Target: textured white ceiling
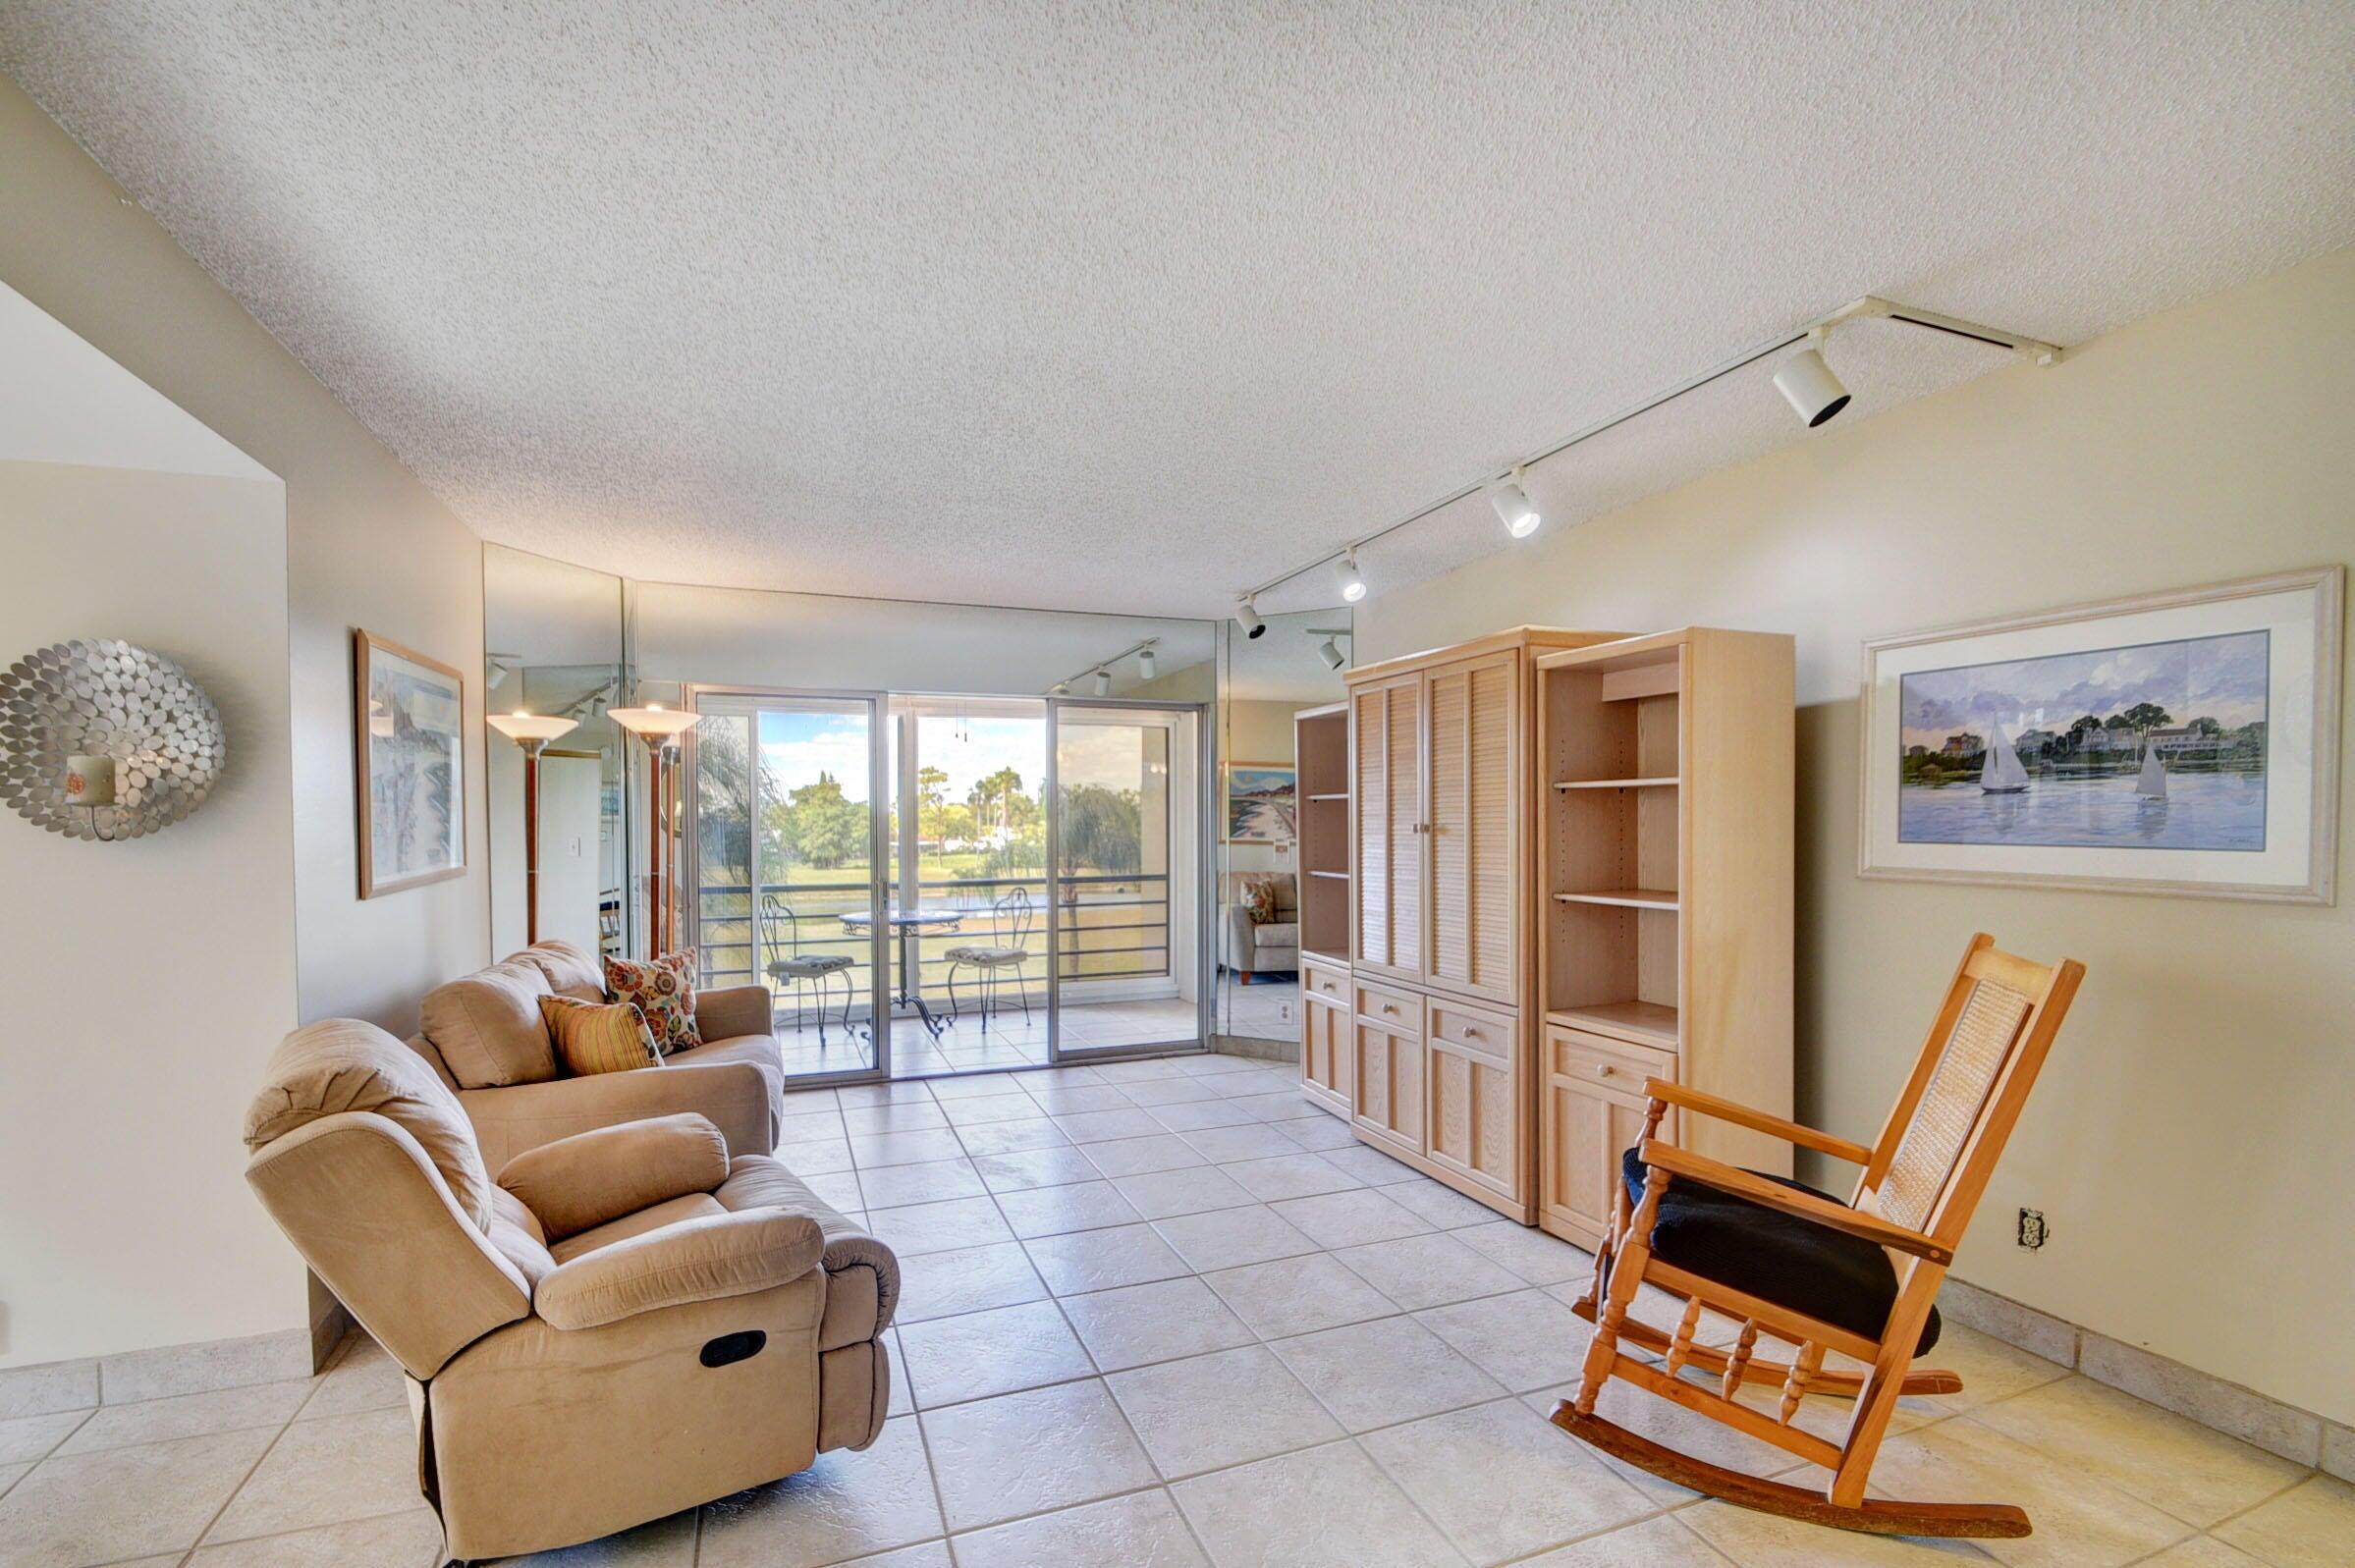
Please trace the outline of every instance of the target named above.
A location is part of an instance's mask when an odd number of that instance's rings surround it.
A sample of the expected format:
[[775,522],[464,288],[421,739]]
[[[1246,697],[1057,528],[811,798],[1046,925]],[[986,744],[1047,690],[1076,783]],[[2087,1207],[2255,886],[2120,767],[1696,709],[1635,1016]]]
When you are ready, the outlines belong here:
[[[192,0],[0,0],[0,62],[447,502],[489,538],[641,577],[1167,615],[1222,613],[1229,595],[1786,327],[1868,291],[2066,343],[2355,240],[2355,8],[2340,0],[1695,5],[1165,3],[463,4],[461,0],[315,0],[301,7]],[[1799,436],[1758,371],[1550,466],[1537,487],[1557,517],[1577,517]],[[2002,361],[1886,325],[1860,331],[1832,354],[1859,396],[1848,420]],[[1477,500],[1368,557],[1377,592],[1503,546]],[[1270,603],[1329,602],[1323,577]]]

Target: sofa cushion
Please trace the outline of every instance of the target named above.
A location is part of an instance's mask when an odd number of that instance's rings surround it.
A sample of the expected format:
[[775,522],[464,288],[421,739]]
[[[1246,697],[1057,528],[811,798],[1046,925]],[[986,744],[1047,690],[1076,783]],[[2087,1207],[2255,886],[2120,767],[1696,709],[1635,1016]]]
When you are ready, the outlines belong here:
[[1298,923],[1288,921],[1260,924],[1253,926],[1253,946],[1258,948],[1296,948],[1298,945]]
[[660,1066],[663,1062],[644,1018],[633,1003],[589,1002],[569,996],[553,995],[539,998],[539,1006],[559,1058],[567,1073],[577,1076]]
[[557,1058],[537,1001],[551,992],[544,974],[536,965],[519,958],[505,961],[437,988],[426,995],[420,1009],[421,1029],[462,1088],[476,1089],[545,1081],[558,1077]]
[[606,994],[600,957],[577,945],[563,939],[547,939],[509,957],[509,962],[524,961],[541,971],[552,994],[589,1001],[604,1001]]
[[328,1019],[297,1029],[282,1040],[265,1068],[262,1087],[249,1104],[243,1127],[246,1149],[255,1152],[315,1119],[346,1112],[373,1112],[397,1123],[421,1146],[462,1213],[487,1232],[492,1215],[492,1187],[469,1123],[457,1099],[421,1057],[388,1033],[359,1019]]
[[[1654,1255],[1671,1266],[1876,1340],[1884,1334],[1899,1287],[1888,1253],[1881,1246],[1819,1223],[1774,1210],[1692,1179],[1677,1178],[1665,1189],[1651,1240]],[[1635,1148],[1622,1154],[1622,1178],[1631,1207],[1641,1205],[1649,1171]],[[1927,1353],[1939,1339],[1942,1320],[1933,1306],[1914,1352]],[[1837,1202],[1831,1195],[1786,1178],[1754,1172],[1780,1185]]]
[[696,1048],[704,1043],[696,1022],[693,981],[695,951],[690,948],[643,961],[607,957],[603,961],[606,990],[613,1000],[634,1003],[644,1015],[659,1049],[664,1054]]
[[717,1125],[698,1113],[685,1112],[620,1123],[559,1139],[514,1157],[498,1174],[499,1186],[520,1199],[538,1219],[549,1241],[558,1241],[658,1204],[689,1194],[712,1192],[729,1177],[731,1157]]
[[1276,880],[1271,877],[1245,877],[1238,886],[1239,900],[1253,926],[1262,925],[1278,919],[1278,891]]

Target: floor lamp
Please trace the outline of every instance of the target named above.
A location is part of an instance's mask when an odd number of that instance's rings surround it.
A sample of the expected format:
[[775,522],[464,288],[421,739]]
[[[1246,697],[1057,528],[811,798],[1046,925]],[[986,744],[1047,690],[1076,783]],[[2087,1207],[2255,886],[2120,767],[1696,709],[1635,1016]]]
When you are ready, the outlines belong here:
[[645,743],[649,757],[650,831],[648,886],[648,959],[674,949],[675,938],[672,879],[666,875],[669,769],[681,736],[699,722],[699,715],[651,703],[639,708],[608,709],[608,717]]
[[488,724],[522,749],[524,756],[524,828],[527,944],[536,945],[539,939],[538,917],[539,835],[539,757],[548,743],[578,727],[575,719],[534,716],[520,710],[512,715],[490,715]]

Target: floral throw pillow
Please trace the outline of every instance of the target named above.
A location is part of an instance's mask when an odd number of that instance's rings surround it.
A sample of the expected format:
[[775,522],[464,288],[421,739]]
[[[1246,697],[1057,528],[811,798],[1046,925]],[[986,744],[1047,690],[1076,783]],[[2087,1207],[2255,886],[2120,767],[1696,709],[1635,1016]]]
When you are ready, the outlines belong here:
[[1251,923],[1257,925],[1274,923],[1277,917],[1277,887],[1271,880],[1253,878],[1245,881],[1242,886],[1243,901]]
[[633,1003],[642,1014],[659,1051],[666,1055],[702,1045],[694,1016],[695,999],[692,978],[696,954],[691,948],[642,961],[605,957],[606,990],[612,1001]]

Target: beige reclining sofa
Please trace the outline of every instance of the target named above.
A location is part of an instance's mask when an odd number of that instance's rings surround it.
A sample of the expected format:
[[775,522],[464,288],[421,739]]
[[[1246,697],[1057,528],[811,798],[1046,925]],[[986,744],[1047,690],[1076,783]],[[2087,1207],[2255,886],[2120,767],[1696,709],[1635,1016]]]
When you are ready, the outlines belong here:
[[702,1113],[721,1129],[732,1154],[767,1154],[777,1145],[784,1076],[768,989],[755,985],[698,992],[694,1013],[704,1045],[669,1055],[661,1067],[578,1077],[565,1076],[537,1002],[550,993],[600,1001],[605,996],[601,962],[576,945],[551,939],[480,971],[445,984],[427,995],[420,1007],[420,1032],[408,1043],[455,1093],[475,1130],[487,1165],[495,1171],[517,1155],[551,1140],[617,1123],[686,1110]]
[[900,1287],[895,1257],[766,1155],[733,1154],[713,1121],[691,1110],[613,1125],[539,1145],[502,1165],[494,1182],[458,1096],[398,1039],[364,1022],[335,1019],[299,1028],[278,1047],[245,1120],[248,1183],[305,1262],[408,1373],[422,1493],[441,1517],[449,1557],[470,1561],[577,1543],[800,1471],[822,1450],[867,1447],[884,1426],[891,1375],[884,1342]]

